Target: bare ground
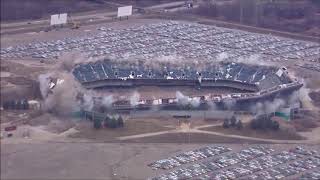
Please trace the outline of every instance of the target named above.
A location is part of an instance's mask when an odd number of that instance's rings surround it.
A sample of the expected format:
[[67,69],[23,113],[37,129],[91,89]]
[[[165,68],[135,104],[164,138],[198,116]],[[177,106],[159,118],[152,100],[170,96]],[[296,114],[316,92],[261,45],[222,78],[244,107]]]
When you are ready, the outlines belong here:
[[140,134],[152,132],[170,130],[174,128],[168,126],[162,125],[162,123],[156,120],[152,119],[141,119],[139,120],[135,119],[125,120],[125,126],[122,128],[110,129],[112,128],[104,128],[97,130],[93,128],[93,123],[91,122],[83,122],[78,124],[75,129],[79,131],[79,132],[71,135],[70,137],[73,138],[89,139],[94,141],[103,142],[115,142],[119,140],[115,139],[118,137],[125,136]]
[[320,116],[319,112],[311,111],[305,110],[307,111],[301,111],[299,115],[298,115],[293,119],[291,123],[294,128],[299,132],[305,132],[310,131],[315,128],[320,127]]
[[244,125],[243,129],[239,130],[235,128],[228,128],[226,129],[221,126],[217,126],[200,129],[201,130],[218,132],[226,134],[233,134],[238,135],[251,137],[268,139],[287,140],[303,140],[304,138],[298,134],[292,131],[284,130],[286,129],[281,129],[277,131],[271,130],[255,130],[251,128],[249,124],[244,124]]
[[5,60],[1,59],[1,102],[2,102],[8,99],[18,99],[27,98],[31,99],[40,98],[39,86],[37,82],[38,76],[42,73],[47,71],[51,65],[44,63],[40,63],[39,61],[21,60]]
[[127,140],[122,141],[125,143],[156,143],[154,142],[161,143],[181,143],[183,144],[194,143],[238,143],[254,144],[257,143],[265,143],[265,142],[250,140],[246,140],[242,139],[225,137],[207,134],[201,133],[166,133],[168,134],[163,134],[155,136],[145,137]]
[[312,100],[314,105],[320,108],[320,91],[313,91],[309,93],[309,95]]

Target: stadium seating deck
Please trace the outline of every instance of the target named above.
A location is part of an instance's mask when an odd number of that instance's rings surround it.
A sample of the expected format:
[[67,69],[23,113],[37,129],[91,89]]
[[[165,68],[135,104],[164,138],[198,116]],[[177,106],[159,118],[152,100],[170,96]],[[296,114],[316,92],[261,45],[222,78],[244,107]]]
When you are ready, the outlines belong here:
[[141,80],[146,79],[169,80],[167,79],[180,80],[192,80],[196,81],[203,80],[228,80],[252,84],[256,84],[261,89],[266,89],[291,82],[290,78],[284,73],[279,77],[276,73],[279,69],[275,67],[252,65],[230,62],[227,63],[209,64],[200,70],[195,67],[185,66],[187,67],[177,67],[174,65],[164,65],[159,68],[146,67],[144,64],[131,64],[127,62],[118,63],[114,63],[110,60],[107,59],[85,64],[79,64],[74,68],[73,73],[74,75],[81,83],[105,80],[116,80],[139,79]]

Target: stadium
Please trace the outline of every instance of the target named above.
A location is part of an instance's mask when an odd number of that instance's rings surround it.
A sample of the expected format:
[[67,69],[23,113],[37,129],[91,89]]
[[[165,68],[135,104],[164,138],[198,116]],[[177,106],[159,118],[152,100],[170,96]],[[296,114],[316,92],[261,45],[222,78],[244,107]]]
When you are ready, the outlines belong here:
[[[170,64],[164,65],[159,69],[154,69],[149,67],[145,67],[143,63],[132,65],[128,62],[120,64],[109,60],[101,60],[93,63],[79,64],[74,68],[73,73],[76,79],[85,87],[89,89],[95,89],[111,87],[116,88],[144,86],[178,86],[183,87],[187,86],[200,89],[203,88],[229,88],[239,92],[230,94],[209,94],[202,96],[189,97],[190,101],[195,98],[198,102],[196,109],[210,109],[210,104],[222,110],[236,110],[249,111],[249,107],[259,101],[272,101],[275,97],[279,98],[288,96],[294,91],[299,89],[304,84],[292,80],[289,76],[286,68],[280,68],[265,66],[249,65],[238,63],[227,63],[209,64],[202,70],[188,66],[186,68],[170,66]],[[161,99],[150,99],[140,100],[132,107],[129,100],[123,101],[120,106],[117,101],[113,103],[113,108],[118,110],[125,109],[141,109],[145,110],[150,109],[154,106],[159,106],[164,109],[177,109],[180,105],[178,98],[165,98]],[[227,104],[229,102],[233,103],[229,108]]]

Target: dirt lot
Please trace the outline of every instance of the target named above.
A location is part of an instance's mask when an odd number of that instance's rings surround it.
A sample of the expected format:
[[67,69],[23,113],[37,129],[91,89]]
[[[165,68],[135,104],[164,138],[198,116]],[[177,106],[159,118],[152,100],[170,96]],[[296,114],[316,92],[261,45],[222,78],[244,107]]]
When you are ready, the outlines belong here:
[[320,112],[310,111],[301,111],[299,115],[294,118],[291,123],[298,132],[306,132],[310,131],[315,128],[320,127]]
[[312,100],[313,100],[313,104],[318,107],[320,108],[320,91],[312,91],[314,92],[310,92],[309,95]]
[[[79,131],[79,132],[71,135],[70,137],[73,138],[89,139],[94,141],[101,142],[118,142],[117,137],[133,135],[146,133],[153,132],[164,131],[174,129],[171,125],[171,127],[167,125],[168,123],[162,123],[158,120],[152,119],[139,119],[141,120],[135,119],[130,119],[125,121],[125,126],[122,128],[115,129],[105,128],[97,130],[93,129],[92,124],[92,122],[83,122],[78,124],[75,129]],[[173,123],[170,124],[173,125]]]
[[[17,125],[19,125],[23,123],[29,122],[29,120],[36,120],[35,117],[39,117],[41,113],[39,111],[21,110],[7,110],[5,111],[1,111],[0,120],[1,123],[6,123],[10,122],[13,123],[17,123]],[[42,120],[41,122],[43,123],[48,122],[47,120]]]
[[227,134],[232,134],[244,136],[252,137],[269,139],[286,140],[300,140],[304,139],[303,137],[298,134],[297,133],[281,129],[277,131],[269,130],[257,130],[251,129],[249,124],[244,124],[244,126],[242,130],[238,130],[234,128],[230,128],[226,129],[221,126],[210,127],[201,129],[202,130],[210,131],[219,132]]
[[167,133],[169,134],[164,134],[155,136],[139,138],[128,140],[123,141],[123,142],[128,143],[155,143],[153,142],[162,143],[187,143],[185,144],[194,143],[228,143],[232,144],[237,143],[235,144],[242,143],[249,144],[266,143],[252,140],[246,140],[234,138],[224,137],[218,136],[199,133]]
[[23,62],[19,61],[1,60],[1,103],[8,100],[23,99],[34,99],[41,98],[40,94],[39,85],[37,81],[38,75],[44,72],[48,69],[48,64],[43,64],[38,61],[29,61],[27,60]]

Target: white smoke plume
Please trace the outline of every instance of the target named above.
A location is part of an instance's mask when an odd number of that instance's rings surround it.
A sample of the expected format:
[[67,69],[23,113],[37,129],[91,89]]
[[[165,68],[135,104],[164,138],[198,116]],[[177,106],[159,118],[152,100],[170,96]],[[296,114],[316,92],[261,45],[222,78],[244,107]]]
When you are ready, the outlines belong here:
[[82,89],[80,85],[74,78],[70,73],[61,73],[60,71],[59,75],[55,74],[51,74],[50,77],[59,77],[59,78],[64,80],[64,83],[57,85],[52,89],[49,89],[48,86],[42,86],[40,87],[42,92],[48,91],[47,95],[43,96],[43,110],[47,111],[52,112],[59,115],[65,115],[71,112],[78,110],[80,107],[78,103],[77,102],[77,97],[78,93],[82,91]]
[[272,101],[268,101],[260,102],[256,103],[252,108],[251,106],[251,111],[252,111],[258,115],[264,114],[268,114],[273,113],[282,108],[286,105],[286,102],[282,99],[275,99]]
[[272,113],[278,110],[286,105],[285,101],[281,99],[275,99],[271,102],[267,101],[266,103],[265,101],[265,113]]
[[131,106],[135,106],[139,104],[140,98],[140,94],[136,91],[130,96],[129,101],[130,99],[130,104]]
[[87,94],[87,93],[83,95],[83,102],[82,107],[87,110],[92,110],[94,106],[94,102],[93,97],[91,94]]
[[[314,109],[316,107],[312,104],[312,100],[309,96],[310,89],[307,88],[305,83],[302,83],[305,85],[298,90],[292,93],[287,100],[281,99],[275,99],[272,101],[266,101],[262,103],[258,103],[254,106],[252,107],[252,111],[258,114],[272,113],[288,105],[293,105],[301,102],[303,107],[306,108],[310,109]],[[302,82],[304,81],[302,80],[301,80]]]
[[194,107],[199,107],[200,103],[200,97],[194,97],[193,99],[192,97],[190,104]]
[[112,106],[112,105],[114,101],[113,95],[108,95],[110,96],[106,96],[102,98],[102,105],[107,108],[113,107]]
[[310,91],[309,87],[308,89],[305,85],[302,87],[297,91],[293,94],[292,95],[290,98],[291,101],[298,99],[301,103],[304,108],[307,108],[313,110],[311,109],[315,109],[317,108],[313,105],[312,100],[309,95]]
[[312,104],[312,100],[309,95],[309,94],[311,91],[307,86],[307,82],[303,79],[302,78],[298,78],[295,74],[291,72],[291,73],[294,78],[299,80],[303,85],[299,90],[294,92],[289,98],[289,104],[291,104],[291,105],[296,103],[301,102],[303,107],[306,108],[313,110],[311,109],[316,109],[316,107]]
[[[80,83],[76,80],[71,72],[76,63],[84,61],[84,55],[77,53],[66,53],[61,56],[58,60],[56,65],[54,65],[48,73],[39,75],[38,79],[40,86],[40,90],[43,98],[42,105],[42,110],[54,113],[58,115],[67,115],[82,108],[84,108],[91,111],[94,105],[93,100],[93,92],[87,90],[82,87]],[[52,80],[56,85],[50,90],[49,84]],[[57,84],[55,81],[59,79],[63,83]]]
[[179,91],[176,91],[176,97],[179,104],[185,106],[189,104],[189,98],[190,97],[186,96]]
[[40,89],[42,97],[46,97],[48,95],[49,91],[49,86],[51,74],[49,73],[45,74],[40,74],[38,78]]
[[178,102],[178,104],[183,105],[181,106],[191,105],[193,107],[199,107],[200,103],[200,97],[192,97],[192,98],[188,96],[185,95],[179,91],[176,91],[176,98]]
[[299,98],[303,105],[304,106],[307,108],[314,109],[314,107],[312,103],[312,100],[309,95],[310,91],[311,90],[305,87],[302,87],[299,91]]

